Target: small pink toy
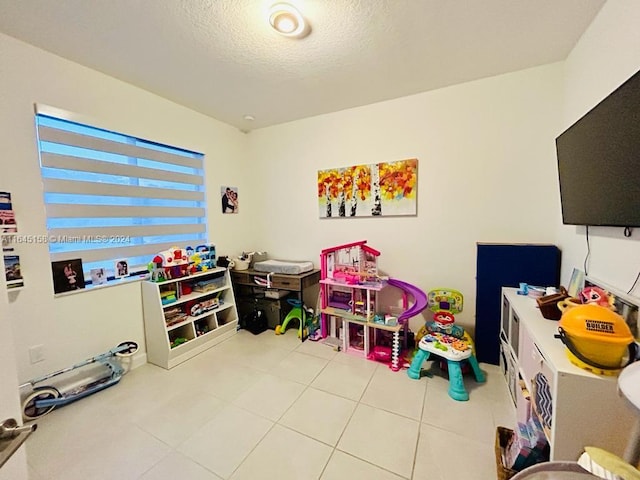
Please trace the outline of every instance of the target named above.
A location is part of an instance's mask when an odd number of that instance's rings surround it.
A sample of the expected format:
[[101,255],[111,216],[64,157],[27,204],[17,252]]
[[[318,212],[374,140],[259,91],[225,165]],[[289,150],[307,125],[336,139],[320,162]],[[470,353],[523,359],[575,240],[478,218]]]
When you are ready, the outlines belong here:
[[603,307],[608,308],[615,311],[614,298],[607,292],[601,288],[594,286],[590,286],[592,287],[587,287],[582,290],[579,295],[580,299],[583,304],[596,304]]

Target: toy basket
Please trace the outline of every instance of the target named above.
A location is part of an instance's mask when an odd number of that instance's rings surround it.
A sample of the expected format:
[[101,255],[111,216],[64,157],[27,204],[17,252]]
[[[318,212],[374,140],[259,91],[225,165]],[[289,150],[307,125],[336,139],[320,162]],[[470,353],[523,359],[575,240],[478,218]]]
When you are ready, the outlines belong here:
[[568,293],[564,287],[561,287],[560,293],[549,295],[547,295],[537,298],[537,303],[544,318],[552,320],[561,320],[562,312],[558,306],[558,303],[569,298]]
[[498,426],[496,432],[495,447],[495,451],[497,475],[497,480],[507,480],[513,477],[517,472],[509,468],[504,465],[504,450],[507,446],[510,440],[514,434],[513,430],[504,427]]

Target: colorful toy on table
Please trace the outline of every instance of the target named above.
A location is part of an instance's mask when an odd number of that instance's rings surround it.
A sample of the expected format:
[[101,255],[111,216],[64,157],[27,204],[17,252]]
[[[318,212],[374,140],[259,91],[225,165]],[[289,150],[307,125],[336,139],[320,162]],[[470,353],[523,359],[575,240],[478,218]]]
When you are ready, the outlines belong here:
[[451,289],[444,289],[440,288],[429,291],[427,295],[428,308],[434,312],[447,312],[454,315],[463,311],[463,296],[461,292]]
[[427,344],[431,344],[431,347],[436,350],[433,351],[448,359],[450,358],[459,359],[463,357],[467,358],[469,356],[466,352],[471,349],[471,345],[464,339],[443,333],[437,332],[429,333],[420,340]]
[[462,312],[463,308],[463,296],[459,291],[448,289],[436,289],[428,292],[427,297],[427,308],[434,312],[433,321],[428,322],[417,332],[416,339],[418,341],[428,333],[443,333],[454,336],[458,338],[465,338],[465,332],[462,327],[455,325],[455,314]]
[[447,289],[437,289],[429,292],[427,296],[429,309],[434,311],[433,321],[427,323],[418,333],[417,338],[419,338],[418,348],[411,363],[408,373],[409,378],[419,379],[421,375],[421,366],[433,353],[446,361],[446,369],[449,375],[449,396],[458,401],[467,401],[469,397],[464,385],[462,374],[467,362],[470,366],[478,383],[485,383],[485,376],[480,369],[474,353],[473,343],[470,337],[463,328],[454,324],[455,320],[454,314],[461,312],[463,307],[463,296],[459,291]]
[[463,328],[454,324],[455,316],[448,312],[436,312],[433,317],[433,322],[427,322],[425,326],[428,333],[443,333],[460,339],[464,337],[465,332]]

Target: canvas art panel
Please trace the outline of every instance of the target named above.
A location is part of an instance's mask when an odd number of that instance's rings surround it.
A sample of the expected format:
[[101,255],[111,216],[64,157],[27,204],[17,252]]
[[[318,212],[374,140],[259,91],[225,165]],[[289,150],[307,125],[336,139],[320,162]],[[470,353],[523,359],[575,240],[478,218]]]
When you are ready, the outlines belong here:
[[370,217],[417,215],[417,168],[418,160],[414,158],[397,161],[361,165],[323,170],[318,171],[317,190],[319,213],[320,218]]

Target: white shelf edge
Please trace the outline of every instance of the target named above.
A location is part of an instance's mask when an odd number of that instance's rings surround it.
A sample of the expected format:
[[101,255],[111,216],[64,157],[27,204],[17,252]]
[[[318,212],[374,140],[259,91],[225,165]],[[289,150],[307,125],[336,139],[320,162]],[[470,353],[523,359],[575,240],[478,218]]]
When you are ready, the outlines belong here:
[[179,328],[185,325],[189,324],[193,322],[193,321],[190,316],[189,318],[180,322],[176,323],[166,327],[167,332],[169,332]]
[[165,280],[158,282],[150,282],[159,286],[183,281],[202,277],[210,275],[216,273],[224,272],[228,269],[221,267],[217,267],[204,271],[203,271],[177,278],[173,279]]

